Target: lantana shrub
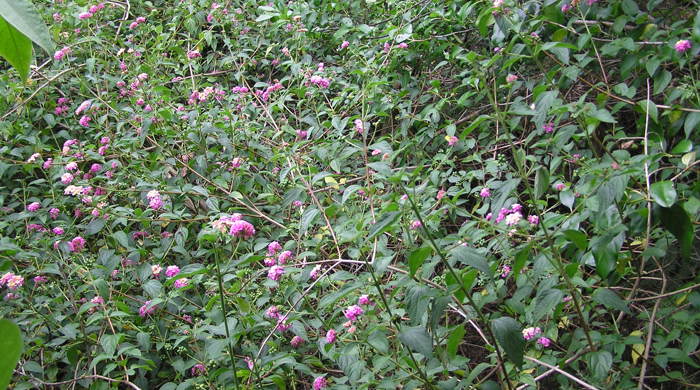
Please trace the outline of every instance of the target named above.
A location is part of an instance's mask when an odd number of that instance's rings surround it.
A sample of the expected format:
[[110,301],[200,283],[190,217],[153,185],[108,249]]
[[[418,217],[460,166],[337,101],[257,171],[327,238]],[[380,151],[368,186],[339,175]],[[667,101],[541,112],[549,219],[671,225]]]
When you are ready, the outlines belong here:
[[59,49],[52,56],[38,51],[27,84],[8,68],[0,80],[0,314],[20,326],[25,345],[10,388],[259,389],[604,389],[679,389],[700,383],[697,225],[700,208],[698,165],[700,14],[692,1],[573,0],[419,1],[80,1],[35,1]]

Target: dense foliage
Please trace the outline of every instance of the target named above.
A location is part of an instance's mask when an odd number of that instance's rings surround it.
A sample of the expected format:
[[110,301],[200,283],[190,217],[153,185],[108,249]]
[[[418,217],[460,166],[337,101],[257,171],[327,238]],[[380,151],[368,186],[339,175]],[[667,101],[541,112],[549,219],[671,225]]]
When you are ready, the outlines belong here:
[[0,316],[19,325],[25,345],[10,388],[311,389],[684,388],[700,382],[700,297],[695,227],[700,209],[698,166],[700,16],[696,1],[667,0],[325,1],[111,1],[35,1],[57,45],[53,56],[38,52],[26,83],[5,63],[0,82],[0,256]]

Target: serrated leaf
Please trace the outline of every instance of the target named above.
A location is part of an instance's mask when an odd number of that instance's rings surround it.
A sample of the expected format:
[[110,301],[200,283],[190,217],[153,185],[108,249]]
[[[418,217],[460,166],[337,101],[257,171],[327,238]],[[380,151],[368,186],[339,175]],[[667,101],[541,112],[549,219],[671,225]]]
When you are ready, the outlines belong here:
[[388,353],[389,349],[389,344],[387,334],[382,330],[376,330],[370,334],[368,338],[368,343],[376,349],[381,353]]
[[588,243],[587,236],[583,233],[577,230],[566,230],[562,232],[566,238],[570,241],[574,243],[578,249],[583,250],[587,249]]
[[521,328],[518,322],[512,318],[508,317],[501,317],[492,321],[491,322],[493,332],[498,342],[505,352],[509,360],[518,366],[522,366],[525,346],[525,341],[522,336]]
[[415,327],[404,327],[400,333],[399,336],[400,341],[410,349],[415,352],[420,353],[427,357],[432,356],[432,341],[430,336],[424,327],[420,326]]
[[659,181],[651,184],[651,196],[654,201],[659,205],[667,208],[672,206],[676,202],[677,194],[673,182],[669,181]]
[[3,351],[0,354],[0,389],[4,389],[8,387],[14,370],[21,355],[23,344],[20,330],[17,325],[10,321],[5,319],[0,319],[0,351]]

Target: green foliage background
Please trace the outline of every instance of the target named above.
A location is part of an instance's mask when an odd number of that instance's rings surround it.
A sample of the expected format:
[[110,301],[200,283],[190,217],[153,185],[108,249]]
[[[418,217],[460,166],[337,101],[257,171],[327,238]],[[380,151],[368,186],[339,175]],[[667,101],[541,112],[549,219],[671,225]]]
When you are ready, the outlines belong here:
[[[38,52],[26,84],[8,66],[0,81],[0,270],[23,276],[26,282],[0,305],[0,316],[18,323],[26,344],[10,388],[27,389],[53,383],[91,388],[309,388],[322,375],[332,389],[605,388],[683,388],[698,383],[698,321],[700,313],[696,228],[700,206],[698,162],[700,15],[695,1],[510,1],[269,1],[112,1],[86,19],[78,18],[98,2],[35,2],[63,58]],[[239,241],[213,229],[211,221],[238,212],[258,231],[252,239]],[[294,254],[279,282],[267,279],[266,246],[275,239]],[[178,266],[191,283],[181,290],[172,286],[176,278],[153,278],[151,265]],[[92,187],[90,196],[68,196],[61,178],[70,163],[78,164],[73,185]],[[351,325],[343,311],[365,294],[373,301]],[[274,331],[278,323],[264,315],[272,304],[288,315],[289,331]],[[523,328],[539,327],[549,346],[522,339]],[[513,210],[520,204],[522,221],[496,222],[500,209]],[[162,210],[149,209],[148,192],[158,190],[165,201]],[[84,251],[71,251],[66,243],[78,235],[88,240]],[[149,301],[155,313],[141,317],[138,310]],[[329,328],[339,333],[334,343],[325,340]],[[194,376],[195,364],[204,364],[207,373]],[[74,111],[88,99],[91,107],[78,115]],[[689,40],[689,50],[674,49],[680,40]],[[64,228],[63,236],[36,228]],[[295,335],[305,340],[300,346],[289,345]],[[310,276],[316,265],[322,266],[318,280]],[[39,211],[26,210],[31,202],[40,202]],[[61,211],[55,220],[48,213],[53,206]],[[78,140],[64,152],[65,141]],[[105,304],[89,302],[99,295]]]

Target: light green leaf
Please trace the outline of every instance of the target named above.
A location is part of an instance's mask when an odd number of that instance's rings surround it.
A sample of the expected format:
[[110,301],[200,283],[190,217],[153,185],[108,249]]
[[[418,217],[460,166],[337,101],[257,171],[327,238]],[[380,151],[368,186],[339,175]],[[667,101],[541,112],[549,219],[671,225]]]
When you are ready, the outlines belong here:
[[654,201],[659,205],[666,208],[671,207],[675,203],[677,198],[677,194],[672,181],[660,181],[652,184],[651,187],[651,196]]
[[31,41],[1,17],[0,18],[0,49],[0,55],[8,61],[18,72],[22,80],[26,80],[28,76],[32,53]]
[[0,354],[0,389],[4,389],[8,387],[14,370],[21,354],[23,343],[20,330],[14,323],[3,318],[0,322],[0,351],[3,351]]
[[459,345],[466,332],[463,325],[460,325],[453,329],[448,338],[447,345],[447,352],[450,359],[454,359]]
[[544,167],[539,167],[536,172],[535,179],[535,199],[541,199],[542,195],[546,193],[549,185],[550,176],[548,170]]
[[44,49],[47,53],[52,54],[54,47],[49,31],[42,19],[32,4],[29,0],[0,0],[0,15],[8,23],[14,27],[26,37]]

